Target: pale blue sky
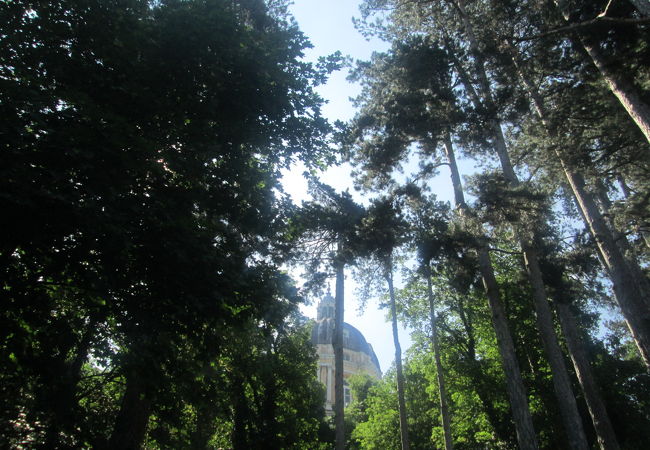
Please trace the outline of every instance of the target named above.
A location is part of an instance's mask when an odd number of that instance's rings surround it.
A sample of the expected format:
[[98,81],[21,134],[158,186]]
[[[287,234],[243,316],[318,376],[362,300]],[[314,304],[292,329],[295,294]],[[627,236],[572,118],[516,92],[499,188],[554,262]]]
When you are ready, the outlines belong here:
[[[381,51],[388,48],[387,44],[378,40],[368,41],[355,30],[352,23],[352,16],[359,17],[358,6],[359,2],[352,0],[295,0],[291,10],[299,24],[302,31],[308,36],[314,47],[306,52],[306,58],[310,60],[339,51],[355,59],[365,60],[370,58],[373,51]],[[349,120],[353,115],[353,110],[348,99],[352,96],[356,96],[359,91],[358,87],[346,81],[346,70],[333,74],[327,85],[320,90],[321,95],[329,102],[323,109],[324,114],[330,119]]]
[[[306,59],[314,61],[320,56],[324,56],[339,51],[355,59],[368,60],[373,51],[381,51],[387,48],[387,44],[376,40],[369,42],[354,29],[352,22],[352,16],[359,16],[357,2],[353,0],[296,0],[291,10],[301,29],[309,38],[315,48],[306,51]],[[346,302],[345,321],[359,329],[373,346],[380,362],[382,372],[387,371],[394,359],[394,351],[390,323],[385,322],[384,312],[377,309],[374,303],[370,303],[361,317],[357,315],[357,303],[354,297],[355,284],[349,273],[346,279]],[[350,120],[355,113],[348,98],[358,95],[360,88],[346,80],[347,70],[333,74],[327,84],[319,88],[319,94],[328,102],[323,109],[324,115],[331,120]],[[298,167],[285,176],[285,188],[297,203],[307,198],[306,185],[301,176],[302,168]],[[322,180],[340,190],[353,189],[348,166],[333,167],[322,176]],[[400,335],[401,344],[404,350],[411,344],[407,331],[401,330]],[[315,317],[315,301],[313,305],[303,308],[303,313],[310,317]],[[334,286],[333,280],[331,284],[332,290]]]
[[[355,60],[369,60],[373,51],[384,51],[390,47],[387,43],[375,39],[368,41],[353,27],[352,17],[360,17],[358,9],[359,0],[295,0],[291,10],[301,29],[309,38],[314,47],[306,52],[305,59],[315,62],[319,56],[324,56],[339,51]],[[362,317],[356,315],[357,304],[354,298],[354,280],[348,275],[346,282],[346,303],[345,320],[360,330],[374,347],[384,372],[393,363],[394,353],[390,324],[385,321],[384,312],[377,309],[371,301]],[[347,69],[333,74],[327,84],[319,88],[319,94],[328,102],[323,109],[323,113],[329,120],[350,120],[355,112],[349,99],[360,94],[360,87],[346,80]],[[349,189],[357,201],[361,200],[360,195],[353,191],[349,165],[331,168],[321,176],[321,180],[340,190]],[[308,198],[305,181],[301,175],[305,168],[297,167],[289,173],[285,173],[284,182],[285,189],[297,204]],[[441,201],[453,201],[448,169],[442,166],[440,175],[429,181],[429,186]],[[470,160],[458,159],[461,172],[469,173],[474,170],[474,165]],[[400,332],[401,345],[404,350],[412,344],[407,332],[403,328]],[[310,317],[315,317],[315,305],[304,308],[303,312]]]
[[[389,47],[386,43],[376,40],[368,41],[355,30],[352,23],[352,17],[359,17],[358,0],[295,0],[291,10],[301,29],[315,46],[306,52],[305,58],[313,62],[319,57],[340,51],[356,60],[368,60],[373,51],[383,51]],[[376,302],[370,302],[363,316],[357,316],[357,304],[354,298],[354,282],[348,273],[346,281],[346,303],[345,320],[360,330],[375,349],[384,373],[394,361],[394,352],[390,324],[385,321],[384,312],[375,308]],[[328,83],[319,89],[319,93],[328,102],[323,109],[324,115],[331,120],[348,120],[354,116],[354,110],[348,98],[359,95],[360,88],[346,80],[347,70],[332,75]],[[299,167],[285,175],[284,186],[297,204],[307,198],[306,184],[301,175],[304,169]],[[330,168],[320,179],[340,190],[348,189],[354,194],[348,166]],[[453,198],[447,169],[443,167],[439,176],[430,182],[430,186],[440,200],[452,202]],[[460,170],[465,174],[476,172],[475,162],[459,157]],[[410,346],[411,342],[407,332],[403,328],[400,332],[401,345],[404,351]],[[303,312],[310,317],[315,317],[315,303],[311,306],[303,308]]]
[[[359,17],[358,0],[295,0],[291,10],[301,29],[309,38],[314,47],[306,52],[305,59],[315,62],[319,56],[324,56],[339,51],[355,60],[369,60],[373,51],[384,51],[390,47],[387,43],[375,39],[368,41],[354,28],[351,17]],[[375,308],[377,301],[369,303],[363,316],[357,316],[357,304],[354,297],[355,281],[348,275],[346,282],[346,303],[345,320],[360,330],[374,347],[380,362],[382,371],[388,369],[395,359],[390,324],[385,321],[385,313]],[[324,115],[331,120],[350,120],[355,112],[349,99],[360,94],[360,87],[346,80],[347,69],[332,75],[327,84],[319,88],[319,94],[328,102],[323,109]],[[332,167],[321,176],[322,181],[333,186],[338,190],[349,189],[357,201],[361,200],[358,193],[353,191],[349,166]],[[306,183],[301,174],[305,168],[297,167],[290,173],[286,173],[284,179],[285,190],[292,195],[295,202],[299,203],[307,198]],[[438,200],[453,202],[453,196],[448,169],[441,166],[440,174],[429,182],[429,186],[437,196]],[[475,171],[474,163],[457,155],[460,171],[465,174]],[[412,344],[408,333],[401,328],[400,340],[404,351]],[[315,317],[315,304],[302,310],[309,317]],[[399,288],[399,280],[396,278],[396,287]]]

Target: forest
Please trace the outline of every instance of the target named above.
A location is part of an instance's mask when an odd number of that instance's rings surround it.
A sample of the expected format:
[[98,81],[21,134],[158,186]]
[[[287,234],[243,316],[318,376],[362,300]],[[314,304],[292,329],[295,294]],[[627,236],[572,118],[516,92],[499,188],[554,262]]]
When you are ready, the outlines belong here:
[[[11,449],[507,449],[645,449],[650,441],[650,9],[649,0],[363,0],[355,25],[360,34],[384,40],[390,46],[366,61],[352,61],[339,52],[308,62],[303,55],[312,46],[291,15],[287,0],[3,0],[0,11],[0,447]],[[378,302],[386,312],[385,332],[394,339],[395,361],[380,380],[361,375],[350,378],[353,402],[345,408],[343,397],[344,282],[355,279],[361,303]],[[298,308],[322,294],[329,279],[335,282],[335,415],[324,414],[324,387],[316,380],[316,353],[310,339],[312,324]],[[326,120],[318,88],[338,69],[363,88],[354,102],[355,116],[347,122]],[[296,206],[282,183],[282,172],[304,166],[312,199]],[[328,167],[350,163],[358,197],[325,184],[318,176]],[[413,345],[402,352],[397,325],[410,329]],[[441,179],[453,193],[454,202],[439,201],[436,189]]]

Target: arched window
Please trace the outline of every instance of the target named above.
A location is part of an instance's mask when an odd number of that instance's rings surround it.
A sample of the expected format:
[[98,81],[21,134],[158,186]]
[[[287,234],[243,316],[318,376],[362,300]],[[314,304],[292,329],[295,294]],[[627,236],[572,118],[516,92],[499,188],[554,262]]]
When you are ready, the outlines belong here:
[[343,331],[343,344],[345,347],[349,347],[351,345],[349,344],[350,338],[350,333],[348,329],[344,328]]
[[347,407],[351,403],[352,399],[351,390],[349,385],[345,379],[344,381],[344,405]]

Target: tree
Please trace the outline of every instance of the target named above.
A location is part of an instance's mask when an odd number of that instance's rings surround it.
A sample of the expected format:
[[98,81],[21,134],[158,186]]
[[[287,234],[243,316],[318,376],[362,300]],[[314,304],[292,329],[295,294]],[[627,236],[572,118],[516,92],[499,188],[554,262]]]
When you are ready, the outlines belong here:
[[417,248],[419,269],[426,280],[429,315],[430,334],[439,394],[440,411],[443,428],[444,441],[446,450],[451,450],[453,446],[448,396],[445,384],[445,377],[441,359],[441,353],[439,345],[439,336],[432,280],[431,265],[434,258],[444,245],[445,234],[448,230],[448,209],[433,199],[428,199],[418,192],[413,194],[407,203],[410,211],[410,221],[413,231],[412,244]]
[[[11,446],[25,436],[47,446],[86,446],[92,419],[83,418],[83,403],[94,397],[86,390],[88,373],[105,381],[109,416],[116,418],[112,431],[98,433],[118,447],[138,447],[166,395],[192,383],[187,371],[202,369],[219,355],[219,345],[231,329],[261,316],[267,307],[288,301],[279,268],[288,255],[289,200],[279,194],[279,170],[297,158],[314,167],[331,157],[325,142],[329,127],[319,112],[319,100],[313,90],[327,71],[298,60],[308,43],[288,18],[283,4],[213,0],[148,2],[135,0],[120,4],[52,2],[36,5],[25,1],[2,5],[0,69],[4,86],[0,100],[3,117],[2,187],[3,227],[0,262],[3,280],[2,300],[7,307],[2,316],[2,383],[8,390],[2,401],[3,436]],[[12,426],[18,416],[25,417],[25,426]]]
[[[584,220],[597,243],[602,262],[612,281],[614,292],[636,342],[646,366],[650,367],[650,359],[648,347],[649,332],[647,324],[647,309],[644,305],[648,293],[647,286],[648,282],[635,261],[624,258],[592,195],[586,190],[585,181],[581,174],[574,172],[562,153],[557,149],[556,152]],[[553,125],[547,119],[546,109],[541,99],[523,72],[519,69],[518,73],[526,87],[533,103],[536,112],[552,139],[557,140],[559,137]]]
[[[438,255],[432,263],[432,289],[435,293],[437,317],[436,326],[439,330],[441,368],[445,369],[445,384],[450,400],[450,410],[454,413],[451,428],[457,446],[507,446],[516,444],[515,432],[509,414],[503,376],[500,366],[499,355],[495,345],[495,336],[490,324],[489,311],[483,304],[480,282],[472,256],[464,255],[459,259],[445,252]],[[405,287],[400,293],[400,314],[415,332],[411,335],[415,343],[409,356],[411,362],[422,358],[428,366],[428,379],[437,379],[439,368],[435,357],[427,347],[432,330],[429,323],[430,307],[427,300],[428,285],[419,273],[414,271]],[[442,432],[434,432],[436,445],[442,447],[445,442],[443,423]],[[431,387],[426,391],[435,399]],[[424,390],[415,386],[415,391]]]
[[360,448],[400,448],[401,444],[399,432],[399,415],[398,408],[396,404],[396,382],[393,375],[393,371],[386,373],[378,385],[371,388],[366,402],[367,406],[366,408],[368,419],[356,425],[352,433],[352,438],[360,444]]
[[360,239],[367,247],[366,253],[370,255],[369,265],[377,265],[380,275],[386,282],[390,307],[393,340],[395,351],[395,358],[401,449],[406,450],[410,448],[407,414],[405,399],[405,385],[402,364],[402,353],[399,340],[396,305],[393,278],[395,253],[406,238],[407,224],[399,212],[400,208],[398,199],[393,197],[388,197],[374,200],[364,221]]
[[[579,33],[577,39],[582,46],[605,81],[610,90],[617,98],[644,135],[648,143],[650,143],[650,107],[634,84],[614,69],[603,53],[602,44],[592,35],[583,36]],[[567,26],[571,25],[574,17],[579,17],[581,21],[588,11],[571,11],[569,3],[565,0],[555,0],[554,4],[566,22]],[[596,20],[607,18],[609,3],[598,15]]]
[[315,198],[313,202],[304,204],[296,221],[298,232],[302,237],[302,254],[312,278],[318,283],[323,276],[319,269],[325,260],[334,268],[336,281],[335,300],[335,318],[333,342],[335,361],[335,415],[336,449],[342,449],[345,445],[343,358],[344,291],[344,270],[346,265],[353,263],[363,250],[358,246],[358,230],[366,213],[364,208],[353,201],[349,193],[338,194],[330,187],[312,179],[312,191]]
[[[534,244],[537,233],[535,221],[522,227],[522,223],[514,224],[524,258],[524,263],[532,290],[532,298],[536,313],[537,325],[551,368],[556,395],[564,421],[565,430],[573,448],[587,449],[588,445],[564,360],[555,331],[552,316],[540,267],[538,252]],[[483,109],[492,113],[488,117],[495,149],[502,167],[503,176],[510,187],[515,190],[520,184],[509,155],[493,96],[491,85],[486,72],[485,65],[486,61],[478,47],[475,30],[467,13],[464,0],[457,0],[456,5],[461,16],[464,29],[475,65],[474,75],[478,82],[480,95],[475,92],[471,95],[477,110]],[[455,68],[463,82],[465,90],[469,92],[474,90],[465,68],[455,59]]]
[[[385,173],[405,157],[409,144],[413,141],[422,142],[423,156],[428,157],[437,146],[439,140],[443,142],[459,213],[465,223],[470,224],[472,215],[464,199],[451,139],[450,130],[460,119],[451,88],[449,68],[443,51],[425,45],[419,46],[415,37],[414,53],[409,52],[410,44],[397,44],[393,55],[385,56],[383,61],[376,57],[376,65],[363,64],[357,76],[366,83],[365,98],[368,104],[364,111],[355,119],[357,128],[353,128],[357,153],[354,157],[361,165],[370,169],[368,173],[371,177],[378,167]],[[483,277],[485,290],[493,315],[493,321],[502,355],[511,403],[521,447],[537,448],[536,440],[512,340],[500,298],[499,289],[491,262],[488,247],[479,225],[474,247],[478,257],[478,264]],[[396,61],[405,62],[413,61],[417,68],[430,69],[408,72],[402,71]],[[428,53],[437,56],[436,60],[429,59],[423,64],[421,56]],[[402,99],[410,101],[409,108],[405,108],[403,103],[397,103]],[[371,129],[377,134],[370,139],[365,139]],[[383,91],[389,93],[388,99],[382,96]],[[405,80],[400,79],[405,74]]]
[[[451,42],[457,43],[454,50],[462,56],[451,55],[459,78],[464,86],[465,95],[474,103],[476,111],[482,112],[485,128],[493,133],[492,139],[503,167],[505,178],[515,187],[518,183],[508,153],[499,118],[508,115],[513,108],[504,102],[513,96],[511,88],[498,84],[514,77],[503,67],[508,65],[503,58],[500,42],[519,37],[521,33],[528,34],[540,24],[534,22],[542,12],[536,6],[528,5],[518,8],[508,4],[496,5],[475,2],[468,8],[464,2],[446,2],[454,8],[447,8],[443,5],[429,8],[429,3],[404,4],[397,2],[391,14],[392,23],[383,28],[378,27],[379,31],[391,36],[407,36],[415,31],[436,34],[449,47]],[[553,325],[539,266],[539,256],[530,240],[522,239],[522,245],[529,274],[532,284],[539,326],[553,369],[559,401],[568,404],[561,410],[566,412],[566,430],[573,435],[574,446],[581,442],[585,447],[584,434],[580,432],[580,418],[570,393],[570,382],[565,371],[562,355],[553,331]],[[619,278],[627,270],[627,280],[641,297],[645,289],[644,277],[633,261],[627,260],[628,269],[622,264],[616,264]],[[527,48],[528,55],[538,59],[546,56],[542,45],[535,47],[536,53]],[[477,17],[480,13],[482,26],[474,26],[469,8]],[[462,60],[472,62],[473,71],[464,68]],[[487,69],[491,70],[494,80],[488,80]],[[416,17],[420,20],[417,25],[408,21]],[[619,44],[612,38],[612,45],[624,46],[623,40]],[[615,291],[626,290],[615,283]],[[642,327],[640,319],[637,324],[637,334]],[[479,90],[474,89],[473,83],[478,84]],[[549,76],[550,85],[555,84]],[[595,213],[593,208],[590,218]],[[643,314],[640,308],[637,312]]]

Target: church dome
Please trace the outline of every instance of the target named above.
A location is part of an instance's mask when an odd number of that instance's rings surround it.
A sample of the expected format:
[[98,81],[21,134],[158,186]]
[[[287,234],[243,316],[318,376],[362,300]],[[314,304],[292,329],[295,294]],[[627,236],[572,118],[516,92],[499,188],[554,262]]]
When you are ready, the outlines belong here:
[[[325,410],[328,415],[334,415],[333,408],[335,401],[335,393],[337,368],[334,353],[333,342],[335,322],[335,300],[328,291],[326,296],[318,303],[317,318],[313,325],[311,336],[311,341],[316,350],[318,356],[317,369],[317,378],[325,387]],[[371,345],[366,340],[362,333],[350,324],[344,323],[342,331],[343,339],[343,366],[338,369],[343,371],[343,395],[345,406],[353,400],[353,395],[347,380],[357,374],[365,374],[377,379],[381,379],[381,371],[378,359]]]
[[[345,322],[343,325],[343,349],[363,353],[367,355],[375,366],[380,371],[379,361],[371,345],[366,340],[361,332],[353,326]],[[313,345],[323,344],[328,345],[332,345],[334,332],[334,317],[325,317],[316,321],[312,330],[311,340]]]

